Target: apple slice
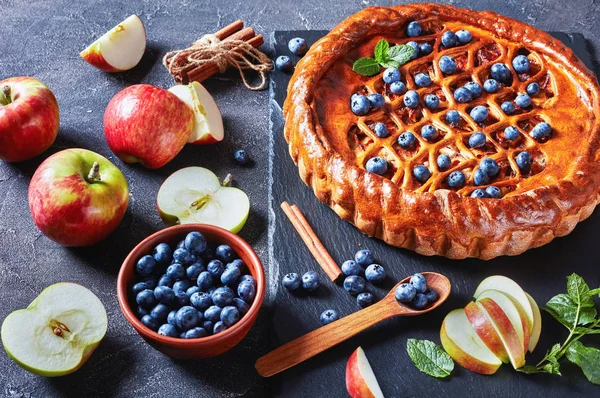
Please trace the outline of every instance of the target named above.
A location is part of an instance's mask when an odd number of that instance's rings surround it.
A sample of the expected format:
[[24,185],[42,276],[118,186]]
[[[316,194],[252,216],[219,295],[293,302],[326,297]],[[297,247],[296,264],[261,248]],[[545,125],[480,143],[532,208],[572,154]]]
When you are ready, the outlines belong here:
[[531,333],[529,342],[528,349],[530,353],[534,351],[535,347],[536,347],[540,337],[542,325],[542,320],[540,311],[538,306],[534,299],[527,293],[525,293],[528,299],[533,310],[533,317],[534,315],[533,324],[533,329]]
[[495,373],[502,363],[485,344],[472,327],[466,315],[465,310],[461,308],[451,311],[444,319],[440,332],[440,336],[442,344],[447,353],[458,363],[465,368],[474,372],[482,374],[491,374]]
[[484,343],[502,362],[507,363],[509,362],[509,357],[505,347],[505,345],[494,325],[485,312],[476,302],[470,302],[465,308],[465,313],[472,327]]
[[170,225],[194,223],[202,223],[214,225],[227,229],[235,233],[243,227],[248,217],[250,205],[247,195],[240,189],[222,186],[216,175],[210,170],[199,167],[188,167],[175,172],[167,178],[158,191],[157,204],[159,213],[164,222]]
[[383,394],[368,360],[362,348],[358,347],[349,358],[346,369],[346,385],[349,395],[353,398],[383,398]]
[[48,287],[25,309],[18,310],[8,315],[2,324],[1,333],[2,343],[9,357],[27,370],[39,375],[52,377],[69,374],[80,368],[87,360],[103,338],[107,329],[107,315],[104,307],[98,298],[88,289],[75,283],[57,283]]
[[224,136],[223,120],[219,109],[211,94],[199,82],[193,82],[187,85],[177,85],[172,87],[168,90],[174,94],[189,106],[193,110],[195,117],[194,127],[187,142],[191,144],[212,144],[223,140]]
[[132,15],[103,35],[79,54],[88,63],[105,72],[121,72],[134,68],[140,61],[145,51],[146,45],[146,34],[144,25],[140,18],[136,15]]

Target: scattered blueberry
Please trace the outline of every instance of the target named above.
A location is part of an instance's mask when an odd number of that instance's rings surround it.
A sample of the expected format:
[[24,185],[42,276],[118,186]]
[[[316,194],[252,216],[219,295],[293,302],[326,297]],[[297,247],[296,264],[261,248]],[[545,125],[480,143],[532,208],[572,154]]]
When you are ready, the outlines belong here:
[[476,186],[487,185],[489,182],[489,178],[488,174],[484,171],[479,168],[474,172],[473,177],[473,181]]
[[370,110],[371,104],[367,97],[363,95],[353,95],[351,99],[351,109],[354,114],[358,116],[362,116],[367,114]]
[[531,98],[526,94],[518,94],[514,101],[516,105],[522,108],[525,108],[530,106],[532,102]]
[[384,281],[386,275],[386,271],[381,265],[377,264],[371,264],[366,268],[365,273],[365,278],[370,282],[374,284],[378,284]]
[[335,321],[339,319],[339,315],[338,314],[335,310],[329,309],[324,311],[323,311],[320,316],[320,321],[322,325],[326,325]]
[[414,167],[413,171],[413,175],[419,182],[424,183],[431,177],[431,173],[429,169],[423,165],[418,165]]
[[307,271],[302,277],[302,287],[307,291],[313,291],[317,289],[318,288],[320,283],[319,278],[317,273],[313,271]]
[[143,276],[147,276],[151,274],[154,270],[156,266],[156,261],[153,256],[149,255],[146,255],[141,258],[140,258],[136,264],[136,270],[139,275]]
[[427,289],[424,293],[424,294],[427,299],[428,303],[431,303],[437,301],[438,297],[438,295],[436,291],[431,289]]
[[417,293],[413,299],[411,300],[410,305],[414,308],[418,310],[422,310],[423,309],[427,306],[428,302],[427,296],[423,293]]
[[248,154],[245,150],[241,149],[235,151],[233,157],[235,162],[236,162],[240,165],[246,165],[249,161],[250,159]]
[[501,108],[505,114],[509,115],[515,112],[515,107],[513,103],[509,101],[506,101],[501,104]]
[[492,178],[496,177],[499,173],[500,169],[498,163],[494,160],[490,158],[485,158],[483,159],[482,159],[479,165],[479,169],[480,169],[490,177]]
[[449,169],[451,165],[451,160],[449,156],[445,154],[440,154],[437,158],[437,164],[439,169],[443,171]]
[[363,267],[365,267],[375,262],[374,256],[373,255],[371,251],[367,249],[363,249],[358,251],[355,253],[355,262],[359,265]]
[[385,138],[389,136],[389,131],[387,127],[384,123],[378,122],[377,122],[374,127],[374,131],[376,135],[380,138]]
[[472,98],[477,98],[481,96],[482,94],[482,87],[477,83],[472,81],[465,83],[464,88],[465,88],[469,90],[471,92]]
[[451,74],[455,73],[457,69],[457,65],[455,61],[452,57],[445,55],[440,58],[439,63],[439,67],[442,72],[443,73],[448,75]]
[[195,327],[185,332],[185,339],[189,339],[206,337],[209,333],[202,327]]
[[527,86],[526,91],[530,96],[534,96],[538,94],[540,90],[540,86],[539,83],[535,82],[532,82]]
[[406,86],[403,82],[399,81],[397,81],[390,84],[390,90],[393,94],[400,95],[404,94],[406,91]]
[[475,107],[471,110],[470,115],[473,120],[478,123],[482,123],[487,118],[489,113],[488,109],[484,106],[479,105]]
[[405,303],[409,303],[415,296],[417,292],[415,288],[412,284],[408,283],[402,283],[396,288],[395,293],[395,298],[400,302]]
[[385,104],[385,99],[381,94],[375,93],[371,94],[367,97],[370,103],[372,108],[380,108],[384,106]]
[[441,40],[443,45],[448,48],[456,46],[458,41],[456,34],[451,31],[447,31],[443,32]]
[[418,107],[420,101],[420,97],[418,93],[417,92],[413,90],[409,90],[404,96],[404,97],[403,101],[406,107],[413,109]]
[[430,75],[427,73],[418,73],[414,78],[415,84],[420,87],[425,87],[429,86],[432,82]]
[[278,70],[285,72],[291,72],[293,68],[293,64],[291,59],[290,57],[285,55],[280,55],[282,56],[278,56],[275,62],[275,65]]
[[296,55],[302,55],[307,52],[308,48],[308,46],[304,38],[297,37],[292,39],[288,42],[288,47],[291,52]]
[[460,171],[456,170],[458,171],[453,171],[448,177],[447,182],[448,180],[448,186],[455,189],[459,189],[463,187],[464,187],[466,180],[464,174]]
[[469,43],[472,39],[472,35],[469,31],[465,30],[458,30],[455,34],[457,39],[459,43],[465,45],[463,44]]
[[169,245],[165,243],[159,243],[153,250],[152,255],[157,263],[163,266],[169,265],[172,260],[172,251]]
[[301,284],[301,280],[298,274],[296,273],[289,273],[284,276],[282,283],[283,287],[289,291],[291,291],[295,290],[299,288]]
[[425,106],[429,109],[433,110],[437,109],[440,103],[440,101],[437,95],[433,94],[428,94],[425,98]]
[[360,276],[352,275],[347,277],[346,277],[343,283],[343,286],[346,291],[353,295],[356,295],[365,291],[366,283],[364,279]]
[[216,257],[224,263],[229,263],[234,260],[235,254],[231,247],[227,245],[221,245],[216,248],[216,249],[215,253]]
[[219,321],[215,323],[213,329],[213,334],[217,334],[227,330],[227,326],[221,321]]
[[160,326],[158,330],[158,334],[169,337],[177,337],[180,335],[179,334],[176,329],[173,325],[167,323]]
[[486,144],[486,137],[484,133],[480,132],[476,132],[470,136],[468,142],[470,147],[473,148],[481,148],[485,146]]
[[518,55],[512,60],[512,64],[515,71],[520,74],[528,72],[530,68],[530,62],[528,58],[524,55]]
[[416,37],[422,34],[422,28],[421,24],[417,21],[411,21],[408,25],[406,29],[406,33],[408,37]]
[[234,294],[233,290],[230,288],[225,286],[223,287],[219,287],[212,293],[211,297],[214,304],[215,305],[222,308],[229,305],[233,302]]
[[424,56],[430,54],[433,50],[433,48],[431,44],[426,42],[419,44],[419,53]]
[[172,309],[164,304],[160,303],[159,303],[151,310],[150,315],[157,320],[161,324],[167,321],[167,319],[168,315],[171,310]]
[[398,145],[402,147],[403,148],[409,148],[413,147],[416,143],[416,138],[412,132],[406,131],[408,132],[404,132],[397,138]]
[[150,315],[144,315],[141,319],[142,324],[144,325],[152,330],[156,331],[159,327],[159,323],[158,322],[155,318]]
[[386,173],[388,166],[388,164],[386,160],[380,157],[374,157],[370,159],[369,159],[366,164],[366,170],[372,173],[379,174],[377,175],[382,175]]
[[356,261],[352,260],[347,260],[342,264],[341,269],[343,273],[347,276],[354,275],[359,275],[361,271],[361,268]]
[[373,294],[369,292],[364,292],[357,295],[357,303],[361,308],[365,308],[373,304],[375,300]]
[[538,124],[532,129],[531,134],[535,140],[541,140],[547,138],[551,135],[552,131],[552,130],[551,126],[547,123],[546,122],[542,122]]
[[466,103],[472,100],[472,95],[471,91],[464,87],[459,87],[454,91],[453,95],[455,100],[460,103]]
[[486,194],[485,190],[481,189],[476,189],[471,193],[471,197],[473,198],[477,198],[481,199],[483,198],[487,198],[487,194]]
[[383,79],[385,83],[390,84],[400,81],[401,77],[401,74],[398,68],[387,68],[383,73]]
[[220,316],[221,322],[223,322],[227,327],[231,327],[232,326],[239,321],[240,317],[240,314],[237,308],[233,306],[227,306],[223,308],[223,309]]
[[496,63],[492,65],[490,73],[491,77],[496,80],[503,83],[508,83],[511,81],[512,75],[509,69],[505,64],[500,63]]
[[438,135],[437,129],[432,125],[428,124],[424,125],[421,129],[421,136],[427,141],[431,141],[436,139]]
[[512,141],[517,140],[519,137],[519,132],[517,128],[513,126],[509,126],[504,129],[504,136],[507,140]]
[[484,83],[484,87],[483,85],[484,90],[488,93],[495,93],[499,90],[500,86],[500,85],[497,80],[493,79],[487,79]]
[[500,189],[498,187],[494,186],[488,186],[485,190],[487,197],[491,198],[498,199],[502,197],[502,193]]
[[147,289],[140,291],[136,296],[136,301],[138,305],[146,309],[149,309],[155,306],[157,302],[156,298],[155,298],[153,290]]
[[213,277],[211,273],[207,271],[204,271],[199,274],[197,281],[197,284],[200,288],[201,290],[205,291],[213,285]]
[[455,110],[451,110],[446,113],[445,118],[447,122],[455,125],[459,123],[461,120],[461,118],[459,112]]
[[212,296],[205,292],[197,292],[192,294],[190,298],[190,302],[192,306],[199,310],[203,310],[204,311],[213,305]]
[[220,321],[220,315],[222,310],[221,307],[219,307],[214,305],[210,307],[204,312],[204,318],[209,321],[216,322]]

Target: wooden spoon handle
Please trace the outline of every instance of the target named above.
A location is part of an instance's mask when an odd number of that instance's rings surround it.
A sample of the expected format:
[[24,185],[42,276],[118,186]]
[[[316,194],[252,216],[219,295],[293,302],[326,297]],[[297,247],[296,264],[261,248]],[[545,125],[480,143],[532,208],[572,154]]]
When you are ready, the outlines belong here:
[[364,330],[385,319],[400,314],[399,307],[396,303],[390,303],[385,298],[378,303],[319,328],[296,339],[274,350],[257,360],[255,367],[261,376],[268,377],[294,366],[346,340]]

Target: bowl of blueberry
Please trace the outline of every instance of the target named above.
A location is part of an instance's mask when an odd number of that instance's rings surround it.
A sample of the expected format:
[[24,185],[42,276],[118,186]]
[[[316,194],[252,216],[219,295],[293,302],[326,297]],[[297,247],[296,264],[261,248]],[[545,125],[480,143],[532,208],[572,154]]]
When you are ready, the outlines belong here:
[[219,227],[201,224],[187,224],[170,227],[151,235],[136,246],[126,258],[119,273],[117,284],[118,301],[125,317],[142,337],[156,349],[174,358],[206,358],[218,355],[232,348],[242,340],[255,322],[265,294],[265,278],[262,263],[250,245],[237,235]]

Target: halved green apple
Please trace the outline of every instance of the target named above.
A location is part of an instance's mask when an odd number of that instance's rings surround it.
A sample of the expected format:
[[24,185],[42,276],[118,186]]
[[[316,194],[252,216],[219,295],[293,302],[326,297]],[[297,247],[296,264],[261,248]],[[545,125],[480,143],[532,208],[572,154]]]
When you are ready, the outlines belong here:
[[48,287],[25,309],[18,310],[8,315],[4,321],[0,333],[3,346],[10,358],[27,370],[38,375],[53,377],[69,374],[80,368],[88,359],[104,337],[108,323],[106,311],[100,300],[89,289],[74,283],[57,283]]
[[229,230],[236,233],[243,227],[248,217],[250,205],[247,195],[239,189],[231,187],[222,186],[217,176],[210,170],[199,167],[188,167],[177,171],[167,178],[158,191],[157,203],[158,211],[163,221],[169,225],[196,223],[201,223],[215,225]]

